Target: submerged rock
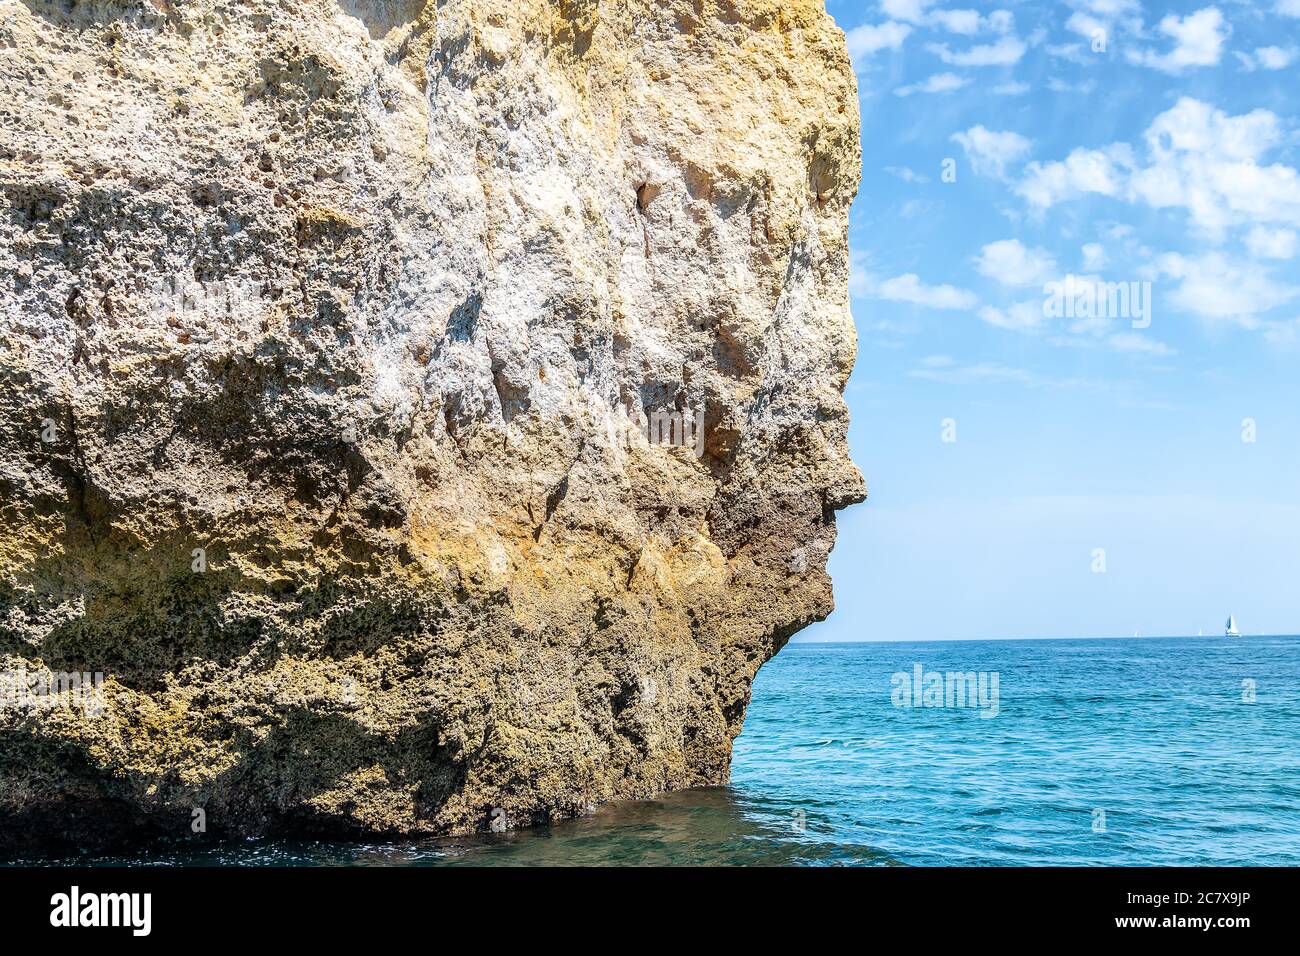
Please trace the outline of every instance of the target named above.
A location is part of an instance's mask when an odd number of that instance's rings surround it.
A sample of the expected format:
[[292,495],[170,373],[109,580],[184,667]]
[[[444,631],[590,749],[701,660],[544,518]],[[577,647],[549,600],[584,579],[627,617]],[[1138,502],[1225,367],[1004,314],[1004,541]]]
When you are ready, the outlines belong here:
[[229,4],[184,0],[0,0],[0,843],[85,844],[149,835],[441,833],[521,826],[586,812],[605,801],[724,781],[756,671],[801,627],[829,614],[834,512],[866,494],[846,451],[843,390],[854,356],[845,229],[860,170],[856,89],[843,37],[817,0],[318,0]]

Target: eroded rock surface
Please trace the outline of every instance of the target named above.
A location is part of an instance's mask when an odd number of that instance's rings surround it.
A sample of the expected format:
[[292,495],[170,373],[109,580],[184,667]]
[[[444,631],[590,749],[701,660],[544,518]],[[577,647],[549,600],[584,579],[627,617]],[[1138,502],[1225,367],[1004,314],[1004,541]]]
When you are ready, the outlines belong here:
[[[0,843],[97,842],[152,833],[190,837],[201,808],[208,835],[434,833],[526,825],[585,812],[605,801],[724,781],[756,671],[800,627],[829,613],[834,511],[866,493],[846,450],[843,390],[854,357],[845,226],[860,171],[856,91],[843,37],[817,0],[118,0],[0,0],[0,680]],[[646,439],[640,416],[679,413],[686,447]],[[105,675],[77,691],[65,674]]]

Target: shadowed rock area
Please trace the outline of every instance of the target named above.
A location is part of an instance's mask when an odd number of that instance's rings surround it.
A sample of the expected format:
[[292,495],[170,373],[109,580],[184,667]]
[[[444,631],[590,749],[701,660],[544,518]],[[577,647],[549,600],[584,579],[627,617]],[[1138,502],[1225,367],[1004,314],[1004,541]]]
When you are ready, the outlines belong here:
[[458,833],[578,816],[605,802],[724,781],[756,671],[801,627],[830,613],[834,512],[866,495],[846,448],[844,389],[856,347],[848,303],[847,215],[860,172],[856,88],[843,37],[817,0],[300,0],[0,0],[0,845],[87,846],[147,838]]

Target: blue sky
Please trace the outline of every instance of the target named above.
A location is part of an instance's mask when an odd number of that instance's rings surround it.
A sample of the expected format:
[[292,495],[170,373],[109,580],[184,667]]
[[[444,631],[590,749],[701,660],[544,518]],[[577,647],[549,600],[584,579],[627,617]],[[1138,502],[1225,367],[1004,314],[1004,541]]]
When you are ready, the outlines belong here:
[[[1011,3],[831,0],[827,8],[846,32],[860,87],[864,172],[851,217],[852,303],[859,336],[858,363],[846,393],[852,413],[850,444],[871,488],[869,503],[840,513],[840,541],[831,559],[838,612],[798,640],[910,640],[1220,633],[1230,610],[1246,633],[1300,633],[1300,59],[1300,0],[1200,3],[1081,0]],[[1069,275],[1077,290],[1124,282],[1136,298],[1069,315],[1044,300]]]

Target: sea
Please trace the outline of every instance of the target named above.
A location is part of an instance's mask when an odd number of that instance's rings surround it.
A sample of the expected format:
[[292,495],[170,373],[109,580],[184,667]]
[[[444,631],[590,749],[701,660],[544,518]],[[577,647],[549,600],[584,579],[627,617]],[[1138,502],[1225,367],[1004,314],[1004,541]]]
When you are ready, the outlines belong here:
[[604,807],[592,816],[538,829],[451,839],[357,843],[266,841],[142,848],[134,853],[6,862],[141,865],[349,866],[536,865],[981,866],[1300,865],[1300,636],[885,643],[791,643],[761,670],[734,757],[730,784]]

